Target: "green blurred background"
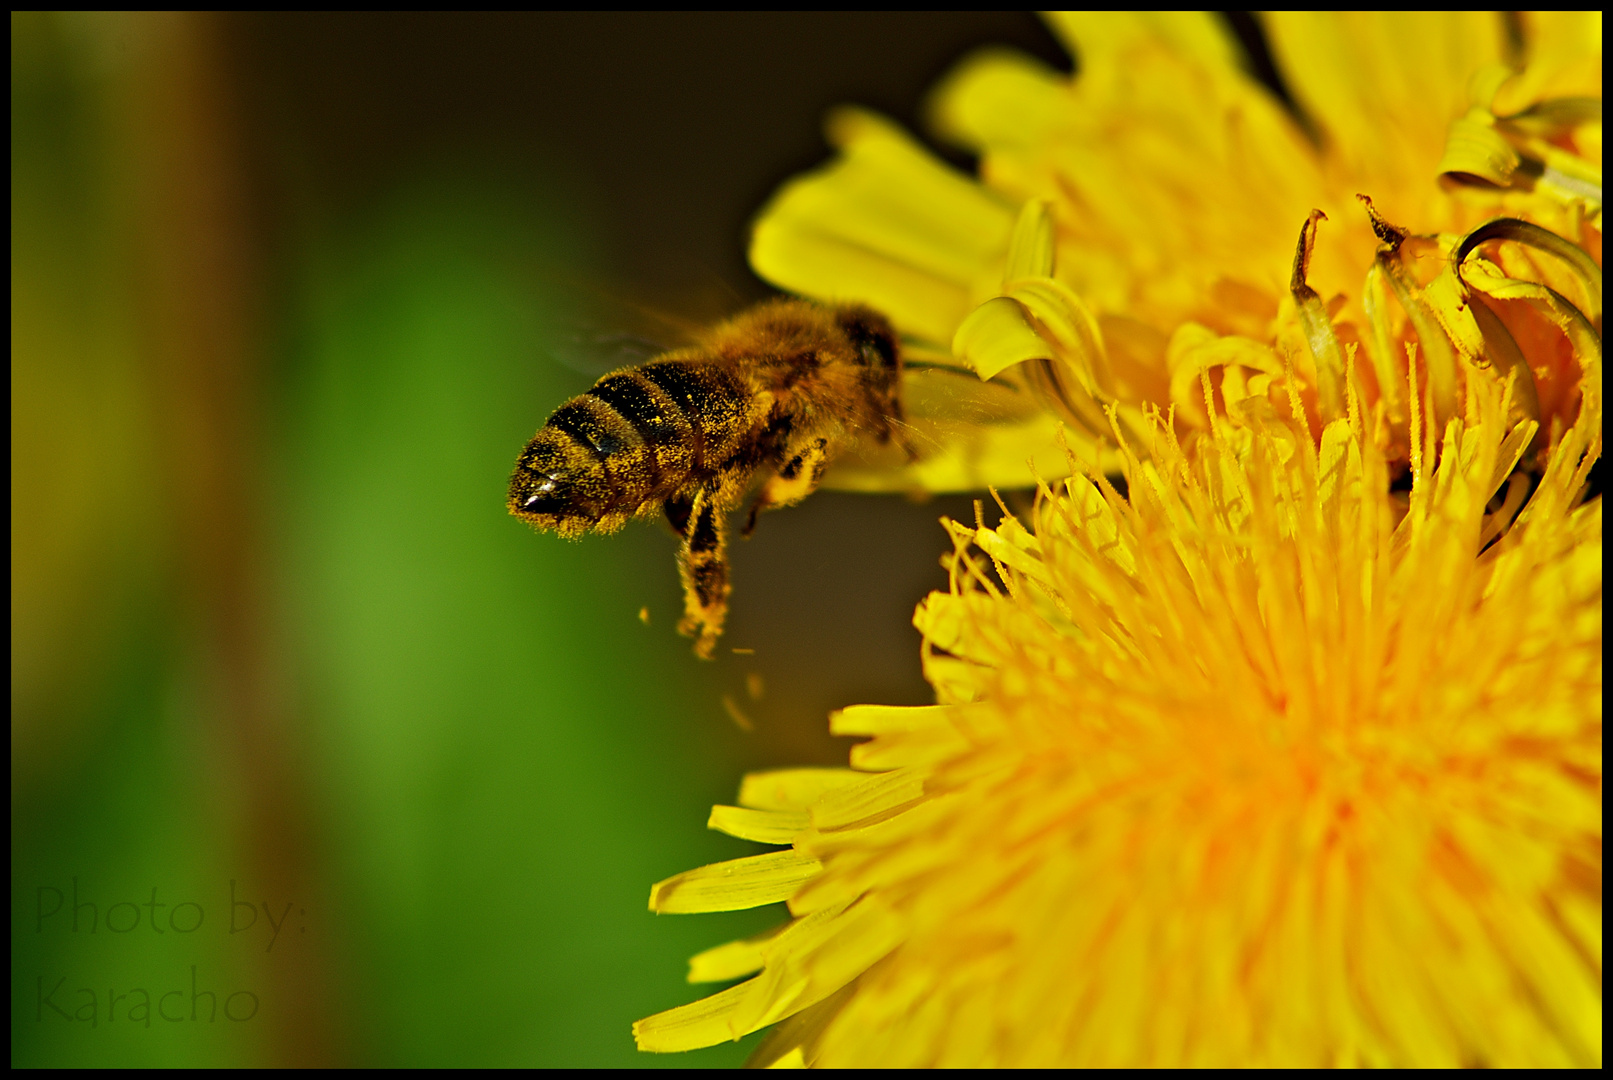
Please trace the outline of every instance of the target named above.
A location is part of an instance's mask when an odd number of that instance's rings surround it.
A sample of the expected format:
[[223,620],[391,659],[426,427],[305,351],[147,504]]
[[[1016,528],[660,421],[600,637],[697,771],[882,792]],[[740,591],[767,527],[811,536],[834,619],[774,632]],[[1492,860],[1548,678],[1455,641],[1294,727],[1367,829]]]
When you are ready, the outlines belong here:
[[748,768],[845,761],[823,724],[828,710],[854,702],[924,703],[911,606],[942,579],[940,513],[968,516],[968,503],[822,495],[770,518],[735,554],[735,607],[720,659],[702,665],[673,630],[680,604],[669,534],[645,525],[573,545],[532,533],[504,513],[503,491],[515,454],[556,404],[591,381],[552,358],[602,295],[705,321],[768,294],[743,265],[746,222],[780,180],[825,158],[818,122],[828,106],[858,100],[917,126],[926,87],[969,47],[1000,41],[1066,64],[1044,26],[1021,14],[753,16],[12,15],[12,1065],[723,1065],[741,1062],[751,1041],[664,1060],[634,1052],[631,1020],[694,998],[683,978],[688,954],[778,921],[780,910],[658,919],[644,909],[652,881],[755,848],[702,829]]

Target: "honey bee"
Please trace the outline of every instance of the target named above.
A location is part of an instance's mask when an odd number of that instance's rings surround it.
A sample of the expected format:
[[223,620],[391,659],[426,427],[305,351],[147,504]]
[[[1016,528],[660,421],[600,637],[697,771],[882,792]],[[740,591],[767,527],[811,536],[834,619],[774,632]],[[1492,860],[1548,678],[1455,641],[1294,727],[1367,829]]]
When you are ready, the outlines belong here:
[[898,445],[907,453],[901,397],[903,363],[898,337],[887,319],[863,305],[828,306],[797,299],[777,299],[759,304],[711,330],[697,344],[609,374],[586,393],[562,404],[521,452],[509,483],[508,506],[512,514],[541,530],[570,538],[618,530],[631,518],[663,514],[681,541],[677,559],[686,601],[679,632],[695,639],[695,654],[709,659],[723,628],[730,593],[727,519],[753,489],[757,490],[743,534],[749,536],[761,511],[796,504],[816,490],[829,463],[846,447],[862,440]]

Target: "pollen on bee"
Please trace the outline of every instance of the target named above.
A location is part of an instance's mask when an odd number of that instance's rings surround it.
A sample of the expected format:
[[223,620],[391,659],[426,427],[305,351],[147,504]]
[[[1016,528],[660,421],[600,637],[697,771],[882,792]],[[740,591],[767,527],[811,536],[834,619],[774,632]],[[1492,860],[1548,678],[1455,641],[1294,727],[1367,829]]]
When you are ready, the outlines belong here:
[[761,482],[751,513],[796,504],[817,488],[831,457],[864,435],[883,444],[902,421],[900,345],[895,330],[884,317],[859,305],[827,305],[782,297],[765,302],[711,330],[697,343],[607,375],[586,392],[559,405],[517,458],[506,501],[510,512],[538,529],[570,538],[617,531],[631,518],[663,516],[681,542],[677,558],[685,596],[685,616],[675,623],[701,658],[710,660],[726,619],[729,590],[726,519]]

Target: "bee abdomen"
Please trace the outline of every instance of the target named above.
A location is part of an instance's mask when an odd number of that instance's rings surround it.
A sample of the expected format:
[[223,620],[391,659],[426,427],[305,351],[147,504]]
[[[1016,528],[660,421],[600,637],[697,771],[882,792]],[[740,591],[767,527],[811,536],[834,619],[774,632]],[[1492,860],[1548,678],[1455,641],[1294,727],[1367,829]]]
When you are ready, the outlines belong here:
[[703,479],[725,467],[740,447],[757,407],[740,380],[716,365],[696,360],[668,359],[609,375],[584,394],[561,405],[522,453],[511,481],[509,504],[513,512],[537,526],[571,536],[591,530],[611,531],[645,508],[660,505],[692,480]]
[[672,360],[618,372],[601,380],[588,392],[565,403],[552,414],[545,428],[574,444],[573,459],[587,458],[603,472],[603,484],[592,485],[601,493],[590,501],[602,527],[613,527],[646,503],[663,501],[693,477],[722,465],[740,440],[733,420],[744,413],[743,389],[727,373],[710,364]]
[[606,377],[594,386],[586,396],[594,399],[632,428],[648,451],[648,486],[644,498],[663,498],[681,485],[698,463],[698,431],[674,400],[660,387],[637,370],[629,370]]
[[754,396],[744,384],[721,365],[681,360],[663,360],[640,367],[636,373],[660,390],[675,404],[691,428],[690,444],[693,453],[692,472],[713,472],[727,462],[739,448],[748,430],[756,420]]
[[639,501],[637,489],[649,487],[639,479],[647,471],[642,460],[649,455],[646,446],[631,425],[603,403],[583,395],[560,405],[519,458],[511,489],[511,509],[544,528],[554,528],[568,536],[594,527],[609,531],[623,524]]

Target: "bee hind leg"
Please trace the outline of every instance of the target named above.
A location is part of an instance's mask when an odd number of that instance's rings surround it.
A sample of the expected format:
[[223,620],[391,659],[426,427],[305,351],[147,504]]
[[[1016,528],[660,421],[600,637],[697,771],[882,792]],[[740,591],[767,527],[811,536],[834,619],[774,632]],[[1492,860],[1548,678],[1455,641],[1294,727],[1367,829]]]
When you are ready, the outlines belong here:
[[[701,658],[710,660],[723,628],[730,590],[729,571],[726,555],[726,509],[719,485],[710,485],[699,490],[689,505],[682,530],[683,542],[678,555],[680,574],[685,594],[685,615],[678,627],[681,634],[695,638],[694,652]],[[669,501],[668,518],[677,526],[673,507]]]
[[830,451],[829,438],[815,437],[785,451],[785,461],[764,485],[751,506],[747,523],[741,534],[747,538],[754,530],[759,513],[765,510],[792,505],[799,502],[816,490],[829,463]]

